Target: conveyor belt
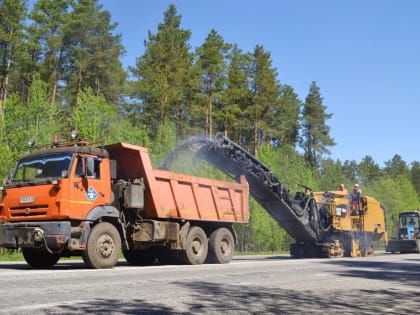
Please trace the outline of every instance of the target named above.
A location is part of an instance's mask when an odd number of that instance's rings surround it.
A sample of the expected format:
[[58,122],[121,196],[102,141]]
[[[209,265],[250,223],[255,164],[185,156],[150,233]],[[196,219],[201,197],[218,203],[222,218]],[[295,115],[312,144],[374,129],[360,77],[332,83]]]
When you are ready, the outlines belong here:
[[180,151],[187,149],[195,152],[197,157],[207,161],[220,170],[239,181],[240,175],[245,175],[248,181],[250,188],[250,193],[255,200],[269,213],[271,217],[297,241],[317,241],[320,236],[320,223],[317,206],[315,200],[311,197],[303,195],[296,199],[290,195],[289,191],[284,186],[274,175],[269,169],[243,148],[222,135],[218,135],[213,141],[202,138],[195,138],[185,143],[176,149],[165,161],[163,168],[169,169],[170,164]]

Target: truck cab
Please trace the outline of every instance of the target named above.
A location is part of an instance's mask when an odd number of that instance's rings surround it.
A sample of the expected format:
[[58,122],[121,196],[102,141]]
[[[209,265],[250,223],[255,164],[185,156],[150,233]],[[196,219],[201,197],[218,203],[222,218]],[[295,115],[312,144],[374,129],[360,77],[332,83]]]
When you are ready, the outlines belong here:
[[3,187],[3,198],[0,210],[0,220],[11,222],[25,220],[31,221],[68,219],[75,220],[83,220],[92,207],[104,205],[110,202],[111,196],[110,169],[107,151],[84,146],[65,146],[63,147],[43,150],[23,156],[19,161],[13,175],[8,179]]
[[416,237],[419,233],[419,225],[420,213],[418,212],[403,212],[399,214],[398,231],[398,239],[415,239]]
[[61,256],[80,255],[85,251],[92,223],[100,219],[118,223],[119,212],[110,205],[112,200],[109,156],[106,150],[91,147],[82,141],[77,141],[60,145],[56,144],[49,148],[39,150],[21,157],[17,164],[14,172],[6,181],[2,189],[2,200],[0,204],[0,221],[4,222],[0,236],[0,243],[2,247],[14,249],[21,248],[25,259],[32,267],[47,267],[55,264]]

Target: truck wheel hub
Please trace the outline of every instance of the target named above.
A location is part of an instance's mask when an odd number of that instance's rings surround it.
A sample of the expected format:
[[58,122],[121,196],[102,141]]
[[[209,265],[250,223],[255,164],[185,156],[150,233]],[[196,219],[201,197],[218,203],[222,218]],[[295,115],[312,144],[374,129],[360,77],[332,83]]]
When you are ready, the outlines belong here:
[[102,257],[110,257],[112,254],[114,250],[114,243],[112,239],[109,235],[102,235],[98,240],[98,251]]
[[201,250],[202,249],[202,245],[200,241],[199,240],[195,240],[192,244],[192,249],[194,253],[194,254],[198,254]]

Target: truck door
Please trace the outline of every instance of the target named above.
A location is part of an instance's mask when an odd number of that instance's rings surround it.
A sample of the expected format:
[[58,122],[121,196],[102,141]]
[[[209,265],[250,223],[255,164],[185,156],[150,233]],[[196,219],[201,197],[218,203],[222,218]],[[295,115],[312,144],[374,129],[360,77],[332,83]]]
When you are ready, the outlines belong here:
[[70,198],[72,206],[72,211],[71,216],[83,219],[90,210],[96,206],[105,204],[109,200],[110,188],[106,186],[109,181],[104,178],[102,174],[104,174],[102,159],[97,157],[89,156],[78,156],[76,159],[76,165],[70,189]]

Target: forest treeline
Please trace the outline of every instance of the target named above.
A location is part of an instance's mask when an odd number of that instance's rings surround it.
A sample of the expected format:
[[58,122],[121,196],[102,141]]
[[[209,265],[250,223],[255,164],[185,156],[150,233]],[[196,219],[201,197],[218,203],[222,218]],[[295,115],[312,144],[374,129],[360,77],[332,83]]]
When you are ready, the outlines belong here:
[[[222,133],[248,150],[264,163],[292,192],[303,189],[296,184],[309,186],[315,190],[334,190],[340,182],[351,188],[355,182],[360,183],[363,193],[379,199],[386,211],[388,230],[393,236],[397,212],[419,208],[420,184],[420,161],[407,163],[397,153],[381,167],[368,154],[359,162],[350,159],[343,161],[330,159],[330,148],[336,145],[327,122],[334,113],[329,113],[316,80],[308,84],[308,94],[301,100],[292,86],[281,83],[277,70],[273,67],[270,53],[260,43],[250,52],[243,51],[237,44],[226,42],[217,30],[211,29],[199,47],[192,47],[189,43],[192,31],[182,27],[182,16],[172,3],[163,13],[162,20],[154,31],[139,35],[139,41],[144,41],[144,51],[138,56],[135,64],[124,70],[121,59],[125,51],[110,12],[106,11],[97,0],[0,0],[0,176],[5,177],[21,155],[28,152],[28,139],[33,139],[40,145],[50,143],[53,134],[59,134],[62,139],[68,139],[71,129],[77,129],[85,139],[103,144],[122,141],[147,147],[152,155],[154,165],[159,166],[172,149],[190,137],[200,135],[212,138],[217,133]],[[241,251],[273,251],[287,248],[291,238],[252,200],[250,225],[238,227]],[[219,176],[217,172],[209,167],[199,167],[200,175]]]

